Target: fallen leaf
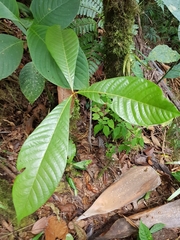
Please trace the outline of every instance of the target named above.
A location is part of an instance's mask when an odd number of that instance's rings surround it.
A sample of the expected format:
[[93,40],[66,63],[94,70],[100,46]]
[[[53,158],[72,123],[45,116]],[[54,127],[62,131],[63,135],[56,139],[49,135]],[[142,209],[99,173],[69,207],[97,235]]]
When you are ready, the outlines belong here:
[[85,231],[78,225],[74,223],[74,227],[78,238],[76,239],[81,240],[86,240],[87,238]]
[[158,138],[153,135],[153,132],[151,132],[151,138],[155,146],[160,147],[161,149],[161,145],[158,139]]
[[[158,223],[162,223],[165,224],[165,229],[178,228],[180,227],[180,199],[173,202],[165,204],[165,205],[148,210],[129,216],[128,219],[130,219],[137,225],[139,225],[140,220],[141,221],[149,228]],[[137,229],[133,227],[130,223],[123,218],[119,218],[121,219],[116,220],[111,226],[109,230],[102,234],[104,240],[107,239],[119,238],[123,238],[131,236],[134,232],[137,232]],[[98,236],[97,239],[101,239],[101,236]],[[169,239],[164,236],[165,237],[161,239]],[[164,229],[162,229],[161,235],[162,233]],[[153,238],[156,239],[160,239],[160,238]],[[170,239],[174,239],[176,238],[172,238]]]
[[99,214],[104,214],[121,208],[139,199],[143,196],[149,191],[154,189],[158,186],[160,185],[161,181],[159,176],[156,171],[152,168],[148,166],[136,166],[127,171],[126,173],[122,175],[118,181],[114,183],[103,192],[97,199],[90,208],[77,219],[78,220],[84,219],[91,216]]
[[37,221],[33,226],[31,232],[33,232],[31,233],[35,235],[45,230],[46,226],[47,226],[48,220],[46,217],[43,217]]
[[58,221],[57,217],[53,216],[50,216],[48,220],[48,224],[45,230],[45,239],[48,240],[54,240],[58,239],[65,240],[66,238],[67,232],[68,234],[68,229],[67,225],[65,221],[61,219]]

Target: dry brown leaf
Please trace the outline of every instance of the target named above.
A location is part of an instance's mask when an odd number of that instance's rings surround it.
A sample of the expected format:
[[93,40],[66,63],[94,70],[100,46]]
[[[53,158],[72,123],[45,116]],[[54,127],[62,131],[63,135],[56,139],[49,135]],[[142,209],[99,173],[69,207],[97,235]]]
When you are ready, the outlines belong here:
[[160,147],[161,149],[161,145],[158,139],[158,138],[153,135],[153,132],[151,132],[151,138],[155,146]]
[[114,183],[103,192],[88,210],[77,219],[78,220],[84,219],[91,216],[99,214],[103,214],[108,213],[114,210],[119,209],[139,199],[143,196],[145,195],[145,193],[156,188],[156,187],[160,185],[161,181],[159,176],[154,169],[148,166],[137,166],[139,167],[134,167],[129,170],[124,174],[122,175],[118,181]]
[[136,221],[136,224],[139,224],[139,219],[141,219],[144,224],[149,228],[153,226],[154,224],[159,223],[164,223],[166,228],[179,228],[180,226],[180,199],[177,200],[173,202],[171,202],[159,207],[154,208],[150,210],[144,211],[142,213],[138,213],[131,216],[129,216],[129,218]]
[[58,239],[65,240],[66,238],[67,232],[68,234],[68,229],[67,225],[65,221],[61,219],[58,221],[57,217],[53,216],[51,216],[48,220],[48,224],[45,230],[45,239],[48,240],[54,240]]
[[46,226],[47,226],[48,220],[46,217],[43,217],[37,221],[33,226],[31,232],[33,232],[31,233],[35,235],[45,230]]
[[[137,225],[139,225],[140,220],[149,228],[150,228],[157,223],[161,223],[165,224],[165,229],[179,228],[180,226],[180,200],[176,200],[176,201],[166,204],[162,206],[158,207],[148,210],[129,216],[128,219],[130,219]],[[116,221],[113,224],[108,231],[104,234],[103,235],[103,239],[107,239],[120,238],[127,237],[133,234],[136,230],[137,229],[133,228],[129,222],[123,218],[121,218]],[[154,236],[153,235],[153,239],[168,239],[168,237],[166,238],[164,234],[164,238],[154,238]],[[172,238],[170,239],[174,239],[176,238]]]

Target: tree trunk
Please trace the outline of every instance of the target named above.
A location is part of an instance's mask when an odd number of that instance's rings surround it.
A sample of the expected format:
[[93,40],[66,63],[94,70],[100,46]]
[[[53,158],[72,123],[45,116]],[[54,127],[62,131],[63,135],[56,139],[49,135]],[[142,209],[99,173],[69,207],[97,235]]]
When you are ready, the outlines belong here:
[[134,22],[135,17],[139,10],[136,0],[103,0],[104,11],[105,19],[105,27],[104,25],[105,33],[105,61],[104,59],[106,77],[108,78],[115,77],[123,75],[123,64],[125,57],[129,52],[131,46],[133,42],[133,34],[132,29]]

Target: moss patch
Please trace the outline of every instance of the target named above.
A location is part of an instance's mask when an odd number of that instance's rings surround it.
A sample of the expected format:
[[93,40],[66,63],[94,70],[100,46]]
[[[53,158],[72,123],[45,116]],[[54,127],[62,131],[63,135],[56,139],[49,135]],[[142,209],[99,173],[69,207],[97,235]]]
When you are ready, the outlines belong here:
[[135,0],[116,0],[112,1],[108,0],[103,0],[104,11],[105,19],[105,48],[105,70],[107,78],[119,76],[122,76],[123,64],[125,57],[129,52],[133,39],[132,27],[134,23],[135,16],[136,16],[139,10],[138,5]]

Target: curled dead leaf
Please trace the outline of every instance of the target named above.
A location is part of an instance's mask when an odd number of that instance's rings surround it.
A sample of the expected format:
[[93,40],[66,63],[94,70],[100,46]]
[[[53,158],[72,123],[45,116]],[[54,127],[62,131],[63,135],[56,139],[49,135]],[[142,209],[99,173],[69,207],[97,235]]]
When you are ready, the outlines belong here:
[[45,230],[46,226],[47,226],[48,220],[46,217],[43,217],[37,221],[33,226],[31,232],[33,232],[31,233],[35,235]]

